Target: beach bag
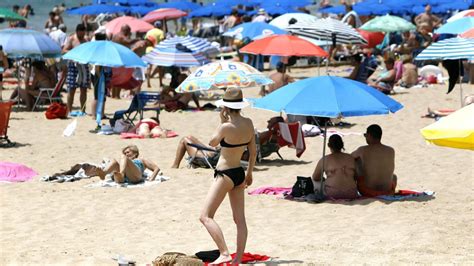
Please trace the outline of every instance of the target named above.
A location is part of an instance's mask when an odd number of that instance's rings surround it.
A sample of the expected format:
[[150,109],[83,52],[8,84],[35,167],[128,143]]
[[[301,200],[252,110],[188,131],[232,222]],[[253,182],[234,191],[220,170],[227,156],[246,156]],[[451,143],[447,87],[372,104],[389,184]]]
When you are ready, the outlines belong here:
[[185,254],[177,252],[167,252],[162,255],[157,257],[152,263],[153,266],[170,266],[174,265],[191,266],[200,266],[205,264],[201,261],[201,260],[194,256],[188,256]]
[[310,194],[314,194],[314,188],[313,183],[310,177],[297,176],[297,180],[295,184],[293,185],[291,193],[291,196],[296,197],[300,197],[305,196]]
[[116,120],[113,128],[113,132],[118,133],[118,134],[124,132],[128,132],[133,126],[131,123],[126,121],[122,119]]
[[48,107],[45,113],[46,118],[49,119],[55,119],[59,118],[62,119],[67,118],[67,107],[65,104],[61,103],[54,102]]

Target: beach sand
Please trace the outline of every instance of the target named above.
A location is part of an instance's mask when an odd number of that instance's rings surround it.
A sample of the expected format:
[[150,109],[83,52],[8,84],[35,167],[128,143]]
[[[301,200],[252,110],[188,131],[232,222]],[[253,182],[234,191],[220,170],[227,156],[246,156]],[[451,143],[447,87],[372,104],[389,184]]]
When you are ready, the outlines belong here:
[[[39,176],[26,183],[0,184],[0,264],[111,265],[115,263],[111,258],[119,254],[135,260],[140,264],[149,263],[164,252],[177,251],[189,254],[217,248],[198,218],[214,173],[208,169],[188,169],[183,161],[180,169],[170,169],[179,138],[191,134],[206,142],[219,123],[219,113],[210,111],[170,113],[163,111],[160,116],[162,125],[179,133],[180,137],[165,139],[123,140],[116,135],[105,136],[88,133],[96,125],[90,116],[79,118],[76,134],[69,138],[62,137],[62,131],[72,120],[46,120],[43,112],[14,111],[11,116],[9,134],[10,139],[18,143],[17,147],[0,150],[0,160],[21,163],[34,168],[41,176],[65,170],[79,162],[99,162],[104,158],[118,158],[121,148],[129,144],[137,144],[142,156],[154,160],[171,180],[155,186],[143,188],[85,188],[88,184],[99,181],[98,177],[71,183],[49,183],[40,181]],[[247,252],[270,255],[277,262],[283,264],[374,264],[443,263],[474,264],[473,157],[472,151],[445,148],[426,144],[419,130],[435,120],[419,117],[426,113],[426,108],[460,108],[459,88],[446,96],[447,85],[437,85],[428,88],[410,89],[408,93],[392,96],[406,107],[391,115],[349,118],[344,120],[356,125],[338,131],[363,133],[369,124],[378,123],[384,128],[382,142],[396,149],[396,171],[399,189],[431,190],[436,192],[434,199],[391,202],[368,199],[349,202],[328,202],[317,204],[290,201],[267,195],[246,196],[246,213],[249,232]],[[305,138],[307,149],[300,159],[296,158],[294,149],[282,148],[283,162],[274,154],[255,167],[253,189],[262,186],[292,186],[297,175],[310,176],[322,153],[322,137]],[[216,221],[221,225],[231,252],[235,250],[235,227],[227,199],[216,214]],[[255,126],[263,130],[268,118],[277,114],[268,111],[246,108],[242,114],[253,119]],[[350,152],[366,142],[361,135],[344,136],[346,151]],[[107,99],[106,112],[110,117],[114,110],[126,108],[131,101]],[[291,74],[297,77],[314,76],[317,72],[315,68],[293,69]],[[258,88],[244,89],[244,97],[256,97]],[[474,86],[463,84],[465,94],[474,94]],[[6,90],[4,98],[12,91]],[[89,101],[94,96],[89,92]]]

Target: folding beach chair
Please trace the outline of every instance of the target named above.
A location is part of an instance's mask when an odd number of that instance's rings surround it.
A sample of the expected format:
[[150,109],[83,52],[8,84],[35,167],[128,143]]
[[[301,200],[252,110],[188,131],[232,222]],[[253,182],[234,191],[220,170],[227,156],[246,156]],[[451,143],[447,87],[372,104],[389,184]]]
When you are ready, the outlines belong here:
[[39,93],[37,97],[34,105],[32,109],[34,111],[37,105],[40,104],[47,105],[45,104],[50,104],[54,101],[62,102],[62,99],[60,95],[60,92],[64,84],[66,79],[66,75],[62,75],[62,76],[58,81],[55,87],[53,88],[41,88],[39,89]]
[[[188,168],[210,168],[215,169],[216,163],[217,165],[217,160],[208,157],[205,151],[216,152],[220,153],[219,152],[218,150],[209,148],[208,147],[197,144],[192,143],[188,143],[186,144],[197,149],[197,151],[194,156],[189,156],[191,157],[187,158]],[[199,152],[203,155],[202,157],[198,157],[196,156]]]
[[133,97],[129,107],[125,110],[120,110],[115,112],[111,122],[112,126],[116,120],[120,119],[124,119],[125,121],[129,122],[134,126],[134,121],[138,115],[139,120],[143,119],[145,111],[156,111],[156,118],[160,117],[159,116],[160,110],[161,109],[153,107],[147,107],[147,104],[154,102],[154,103],[158,102],[160,98],[160,94],[157,92],[149,92],[143,91]]
[[12,147],[16,144],[8,139],[7,133],[10,115],[13,104],[13,102],[0,102],[0,147]]

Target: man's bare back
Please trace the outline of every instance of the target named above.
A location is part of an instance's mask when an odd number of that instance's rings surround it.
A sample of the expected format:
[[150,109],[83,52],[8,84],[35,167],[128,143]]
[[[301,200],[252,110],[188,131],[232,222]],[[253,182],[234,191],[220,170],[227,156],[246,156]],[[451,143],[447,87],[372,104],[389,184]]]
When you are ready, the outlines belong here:
[[358,167],[358,175],[363,177],[367,188],[377,191],[386,191],[388,192],[392,190],[393,180],[395,152],[393,148],[382,144],[373,144],[364,146],[358,148],[352,155],[356,158]]

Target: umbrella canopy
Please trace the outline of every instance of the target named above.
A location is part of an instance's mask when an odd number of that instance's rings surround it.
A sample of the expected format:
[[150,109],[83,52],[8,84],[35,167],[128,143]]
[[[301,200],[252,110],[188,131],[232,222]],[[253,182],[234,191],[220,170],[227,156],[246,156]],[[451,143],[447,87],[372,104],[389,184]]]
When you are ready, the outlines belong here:
[[437,42],[433,43],[422,51],[414,60],[441,60],[470,59],[468,60],[474,59],[474,39],[454,38],[450,38]]
[[447,21],[447,22],[451,22],[455,20],[460,19],[464,17],[474,17],[474,9],[470,9],[462,11],[461,11],[454,15],[450,17]]
[[1,19],[9,21],[21,20],[25,20],[27,19],[14,12],[9,9],[4,8],[0,8],[0,19]]
[[158,8],[173,8],[181,10],[194,10],[202,7],[199,4],[187,1],[174,1],[172,2],[162,3],[158,5]]
[[406,31],[415,30],[416,26],[408,21],[402,18],[396,16],[387,15],[383,16],[379,16],[367,22],[359,28],[366,31],[375,32],[386,32],[384,33],[393,32],[402,32]]
[[385,36],[384,33],[380,32],[371,32],[359,29],[356,29],[367,42],[368,42],[367,47],[371,48],[375,48],[378,44],[382,43]]
[[239,25],[232,28],[223,34],[223,36],[233,37],[241,40],[245,38],[249,38],[252,40],[254,40],[275,34],[286,34],[286,31],[279,28],[263,22],[246,22],[248,23],[243,23]]
[[339,44],[367,44],[367,41],[353,28],[349,25],[342,22],[338,20],[330,18],[324,18],[312,23],[306,23],[302,22],[291,25],[288,28],[289,30],[297,35],[315,39],[322,40],[330,42],[334,41]]
[[336,118],[340,117],[361,116],[393,113],[404,107],[401,104],[377,90],[363,83],[340,77],[330,76],[321,76],[319,77],[309,78],[292,83],[281,88],[262,98],[255,101],[254,106],[256,108],[279,112],[283,111],[288,114],[316,116]]
[[4,52],[11,58],[20,58],[25,57],[32,58],[59,57],[61,54],[61,47],[57,43],[44,33],[33,30],[17,28],[12,28],[8,29],[0,30],[0,43],[3,47]]
[[443,25],[435,31],[435,33],[442,34],[461,34],[473,28],[474,28],[474,17],[464,17],[447,23]]
[[120,6],[101,4],[97,4],[95,5],[90,5],[79,7],[77,7],[66,10],[66,13],[72,15],[95,15],[103,13],[110,13],[108,14],[121,13],[125,12],[128,10],[126,7]]
[[127,25],[131,27],[131,32],[146,32],[154,28],[154,26],[146,22],[133,17],[127,16],[124,16],[113,19],[105,25],[107,32],[114,34],[118,33],[123,25]]
[[164,48],[175,48],[177,44],[181,44],[194,52],[199,52],[209,56],[216,55],[220,52],[216,47],[212,46],[210,42],[205,39],[196,37],[187,36],[185,37],[175,37],[161,41],[156,47],[161,49]]
[[467,31],[460,35],[461,38],[474,38],[474,28],[472,29]]
[[239,50],[241,53],[245,53],[265,55],[290,56],[305,56],[328,57],[328,53],[318,46],[313,44],[308,41],[296,36],[286,35],[274,35],[272,36],[266,37],[252,42],[245,46]]
[[91,64],[110,67],[146,67],[146,65],[135,53],[125,46],[109,41],[93,41],[84,43],[76,47],[67,53],[63,55],[63,58],[81,63],[82,64]]
[[[230,15],[232,11],[232,7],[226,4],[212,3],[197,9],[190,12],[188,17],[192,18],[195,17],[217,17],[221,16]],[[245,13],[245,12],[239,9],[237,10],[239,14],[240,15],[246,14]]]
[[181,83],[176,90],[179,92],[189,92],[230,87],[238,87],[242,88],[247,87],[266,85],[272,84],[274,82],[265,75],[249,65],[241,62],[225,61],[222,60],[210,63],[199,68]]
[[141,19],[147,22],[152,23],[158,20],[176,19],[187,15],[187,13],[178,9],[172,8],[161,8],[156,10],[149,13]]
[[283,29],[288,29],[286,28],[290,26],[290,21],[295,20],[299,23],[303,23],[307,24],[314,23],[318,20],[315,16],[304,13],[288,13],[277,17],[272,20],[269,24],[277,27]]
[[153,65],[166,66],[189,67],[196,66],[200,66],[205,64],[209,62],[204,55],[198,52],[187,52],[181,51],[175,48],[155,48],[149,53],[148,53],[142,57],[143,61]]
[[134,14],[139,14],[142,16],[143,16],[157,9],[157,7],[155,6],[130,6],[132,7],[128,7],[128,12]]
[[108,0],[105,2],[117,3],[121,5],[133,6],[146,5],[152,5],[156,3],[152,2],[148,1],[150,0]]
[[421,128],[421,133],[425,139],[429,142],[439,146],[443,146],[461,149],[465,149],[474,150],[474,104],[470,104],[455,112],[446,117],[441,118],[440,120],[422,129]]
[[[300,12],[295,9],[297,7],[294,5],[289,5],[278,3],[279,2],[273,3],[268,3],[266,2],[259,7],[264,9],[266,13],[272,16],[276,16],[288,13],[291,13]],[[252,16],[258,13],[258,10],[254,10],[252,11],[248,11],[247,14],[248,15]]]

